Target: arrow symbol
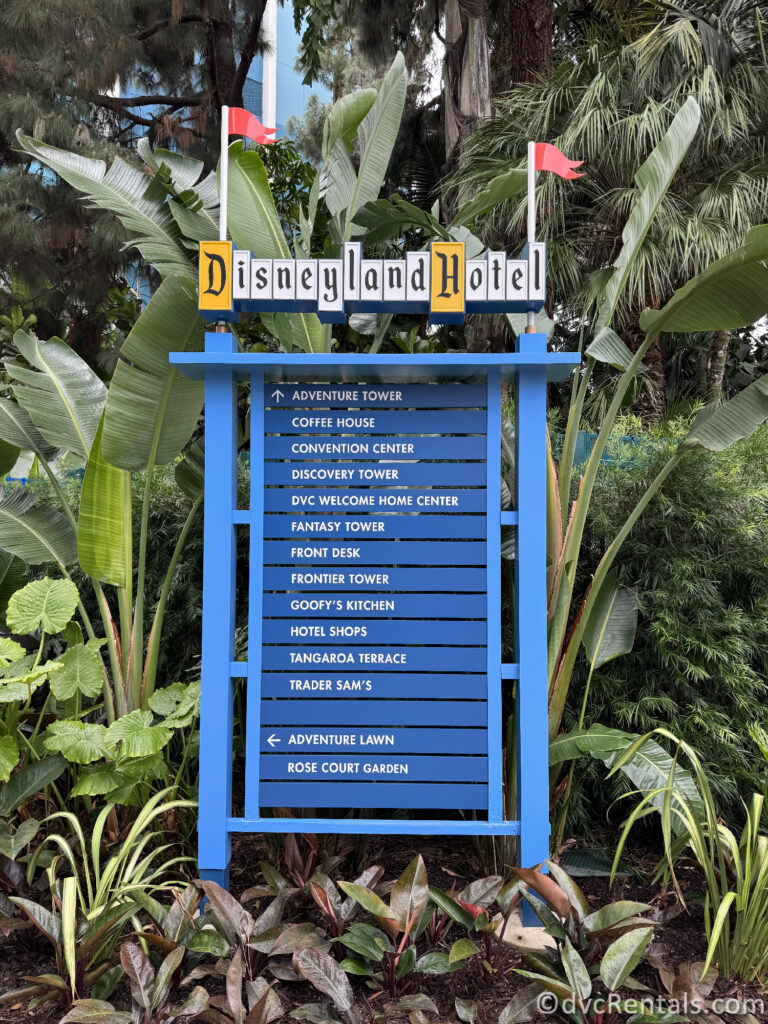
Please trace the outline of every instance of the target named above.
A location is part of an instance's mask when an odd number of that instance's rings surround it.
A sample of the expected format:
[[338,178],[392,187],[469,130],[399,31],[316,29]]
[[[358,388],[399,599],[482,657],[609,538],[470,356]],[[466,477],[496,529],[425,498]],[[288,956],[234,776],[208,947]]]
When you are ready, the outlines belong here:
[[268,744],[272,747],[281,742],[281,739],[275,736],[274,732],[267,739]]
[[272,392],[272,396],[276,401],[279,405],[280,398],[284,397],[284,393],[277,388]]

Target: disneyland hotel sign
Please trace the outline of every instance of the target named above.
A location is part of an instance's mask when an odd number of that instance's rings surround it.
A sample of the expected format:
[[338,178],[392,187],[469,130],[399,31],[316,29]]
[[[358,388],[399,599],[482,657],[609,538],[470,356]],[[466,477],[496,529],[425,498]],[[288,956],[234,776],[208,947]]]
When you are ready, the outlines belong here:
[[545,299],[545,243],[526,244],[520,259],[509,259],[504,252],[488,252],[482,258],[466,259],[464,242],[433,242],[428,250],[407,253],[404,259],[363,259],[361,242],[344,243],[341,258],[256,259],[250,252],[234,249],[231,242],[211,242],[200,244],[199,283],[199,308],[207,320],[228,319],[241,312],[314,312],[325,323],[344,322],[347,314],[359,312],[428,313],[432,323],[460,323],[465,313],[501,313],[539,311]]

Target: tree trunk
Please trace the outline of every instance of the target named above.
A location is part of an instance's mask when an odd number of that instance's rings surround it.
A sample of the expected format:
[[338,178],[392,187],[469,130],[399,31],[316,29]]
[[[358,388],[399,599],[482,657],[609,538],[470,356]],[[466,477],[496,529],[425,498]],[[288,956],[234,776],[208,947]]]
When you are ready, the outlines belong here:
[[[214,106],[219,108],[223,105],[233,102],[231,95],[237,69],[233,40],[233,27],[230,14],[228,0],[202,0],[201,6],[204,22],[206,41],[206,55],[212,86]],[[242,87],[239,98],[242,105]]]
[[709,360],[709,368],[707,376],[708,401],[718,401],[721,396],[729,342],[731,332],[728,330],[714,331]]
[[[638,376],[636,393],[632,409],[641,419],[645,426],[649,426],[660,421],[664,416],[666,405],[666,380],[664,356],[657,337],[645,355],[643,362],[646,373]],[[639,313],[636,319],[626,325],[621,333],[629,348],[636,353],[646,336],[639,326]]]
[[443,77],[446,171],[455,163],[461,143],[477,120],[491,117],[490,63],[486,24],[486,3],[482,0],[448,0],[446,7],[446,27]]
[[494,56],[494,95],[503,92],[517,84],[531,82],[550,75],[552,60],[553,16],[553,0],[503,0],[498,5],[497,24],[493,48]]
[[695,386],[697,398],[707,399],[709,388],[708,380],[709,370],[709,357],[710,353],[708,349],[701,348],[696,351],[695,370]]

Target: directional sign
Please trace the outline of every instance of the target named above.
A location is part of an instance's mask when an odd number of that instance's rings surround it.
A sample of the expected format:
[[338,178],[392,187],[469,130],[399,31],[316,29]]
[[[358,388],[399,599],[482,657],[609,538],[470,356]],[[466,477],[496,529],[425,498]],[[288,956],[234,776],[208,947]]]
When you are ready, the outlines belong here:
[[267,512],[305,511],[350,512],[407,512],[454,513],[485,512],[487,500],[484,488],[449,489],[445,488],[424,489],[420,488],[350,488],[342,487],[314,488],[282,488],[267,486],[264,496],[264,507]]
[[266,433],[297,434],[395,434],[482,434],[485,428],[485,417],[483,411],[418,412],[380,411],[276,410],[270,410],[264,416]]
[[339,514],[317,514],[309,513],[302,515],[267,514],[264,518],[264,539],[294,538],[298,539],[309,538],[357,540],[367,537],[386,539],[424,538],[443,539],[461,537],[468,539],[486,539],[486,516],[476,515],[459,516],[452,514],[428,515],[370,514],[365,517]]
[[486,387],[473,384],[352,384],[302,382],[264,385],[263,540],[258,547],[263,561],[261,676],[259,789],[261,806],[386,806],[478,809],[487,798],[487,554]]
[[470,460],[484,460],[486,456],[486,438],[479,436],[440,436],[448,432],[440,419],[436,418],[430,436],[410,436],[406,438],[386,437],[339,437],[333,438],[288,436],[284,437],[270,435],[264,438],[264,455],[266,459],[296,459],[360,460],[384,459],[387,463],[418,460],[445,460],[464,463]]
[[376,384],[325,384],[317,385],[305,382],[289,384],[265,384],[264,389],[264,407],[321,408],[343,409],[364,408],[431,408],[439,410],[451,408],[483,408],[485,404],[485,389],[482,385],[452,384],[400,384],[396,385]]

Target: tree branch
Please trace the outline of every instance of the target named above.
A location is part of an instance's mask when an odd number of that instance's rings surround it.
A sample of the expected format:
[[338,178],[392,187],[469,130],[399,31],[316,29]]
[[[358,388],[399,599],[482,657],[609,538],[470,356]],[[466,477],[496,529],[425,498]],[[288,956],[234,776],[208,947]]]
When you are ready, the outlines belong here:
[[111,97],[100,97],[99,101],[106,105],[115,104],[121,107],[132,107],[161,105],[172,105],[176,108],[198,105],[205,93],[199,93],[187,96],[173,96],[160,94],[139,96]]
[[[148,39],[170,23],[170,18],[164,18],[152,24],[145,29],[135,33],[135,38],[140,41]],[[178,20],[178,24],[185,23],[199,23],[203,21],[203,14],[187,14],[181,16]]]

